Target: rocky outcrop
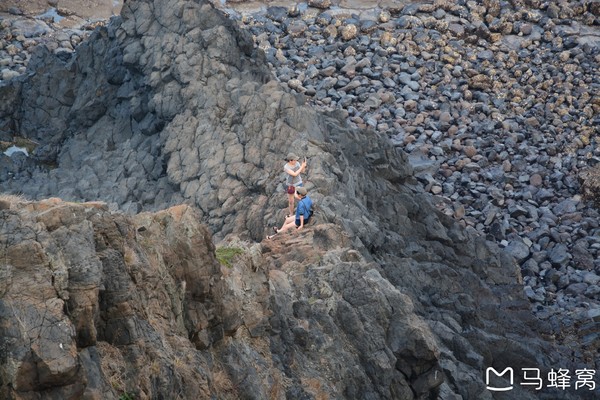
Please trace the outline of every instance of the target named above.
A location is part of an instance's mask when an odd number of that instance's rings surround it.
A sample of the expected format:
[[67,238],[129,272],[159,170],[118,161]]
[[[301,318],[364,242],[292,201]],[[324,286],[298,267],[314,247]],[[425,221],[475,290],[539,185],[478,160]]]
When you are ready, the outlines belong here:
[[[378,133],[351,129],[341,112],[319,113],[305,105],[305,97],[280,86],[266,68],[263,52],[254,47],[250,35],[207,3],[194,1],[127,1],[120,17],[98,30],[73,53],[53,53],[43,47],[31,58],[28,75],[11,81],[1,89],[14,99],[1,124],[39,144],[31,158],[1,156],[0,188],[34,197],[59,196],[69,200],[103,199],[108,205],[5,201],[2,212],[3,268],[3,336],[11,339],[2,362],[2,389],[7,397],[104,398],[135,391],[136,397],[317,398],[493,398],[485,386],[485,368],[540,368],[545,374],[552,368],[596,368],[589,361],[597,347],[592,326],[570,326],[593,331],[585,345],[560,325],[542,324],[531,315],[515,260],[488,241],[465,230],[436,209],[414,177],[406,155]],[[282,236],[258,246],[268,226],[279,222],[287,203],[279,191],[282,157],[291,150],[308,155],[307,187],[318,208],[314,225],[298,236]],[[198,221],[206,222],[218,242],[233,242],[247,254],[229,267],[218,268],[208,232]],[[509,398],[557,397],[551,388],[538,392],[516,385]],[[132,213],[180,204],[191,205],[130,217],[108,212],[120,208]],[[572,389],[560,394],[574,398],[595,394]],[[29,303],[18,296],[35,290]],[[26,284],[35,275],[35,285]]]
[[[109,213],[104,203],[73,204],[51,199],[36,203],[26,203],[11,198],[0,213],[1,262],[2,284],[0,300],[2,361],[0,367],[0,397],[10,399],[45,398],[49,399],[84,398],[107,399],[135,390],[136,398],[154,398],[179,393],[186,398],[207,397],[208,367],[197,358],[196,347],[206,347],[223,336],[222,319],[215,301],[221,291],[220,274],[209,232],[197,223],[198,215],[186,206],[176,207],[153,215],[139,214],[134,219]],[[195,385],[185,385],[186,381],[199,382]]]
[[[374,262],[352,248],[352,238],[336,224],[319,223],[300,234],[281,235],[274,240],[253,245],[232,237],[223,246],[243,251],[226,265],[218,265],[209,231],[199,223],[199,213],[189,206],[176,206],[164,211],[127,216],[109,212],[103,203],[66,203],[54,198],[36,203],[10,198],[3,200],[0,223],[2,283],[0,298],[2,353],[0,394],[7,399],[121,398],[127,394],[136,398],[211,398],[427,398],[437,394],[443,398],[492,398],[482,383],[484,367],[549,366],[558,359],[549,357],[554,348],[538,336],[552,332],[531,318],[522,291],[506,268],[510,263],[482,240],[462,243],[479,258],[470,260],[441,244],[424,259],[395,256],[385,263]],[[535,398],[534,394],[515,388],[512,398]],[[425,225],[413,224],[414,229],[425,229]],[[447,260],[439,259],[442,249]],[[440,233],[449,232],[440,224]]]

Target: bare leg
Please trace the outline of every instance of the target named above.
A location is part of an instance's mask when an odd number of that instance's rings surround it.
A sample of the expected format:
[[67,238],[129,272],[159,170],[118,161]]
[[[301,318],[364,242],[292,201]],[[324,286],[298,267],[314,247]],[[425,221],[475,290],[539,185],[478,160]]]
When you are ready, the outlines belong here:
[[288,201],[289,215],[293,215],[294,213],[294,194],[289,194],[288,192]]
[[295,215],[290,215],[292,216],[287,217],[284,222],[281,228],[278,229],[274,228],[274,232],[275,231],[273,235],[267,236],[268,239],[272,238],[274,235],[278,233],[287,231],[289,229],[293,226],[295,227]]
[[277,233],[285,232],[293,227],[296,227],[295,220],[295,216],[293,215],[289,217],[285,219],[285,221],[281,228],[277,230]]

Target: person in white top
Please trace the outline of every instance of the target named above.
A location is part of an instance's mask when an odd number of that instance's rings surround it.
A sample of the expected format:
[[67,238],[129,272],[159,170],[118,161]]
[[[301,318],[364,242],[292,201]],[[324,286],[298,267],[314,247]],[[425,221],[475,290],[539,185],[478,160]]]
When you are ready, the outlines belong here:
[[299,157],[293,153],[289,153],[286,158],[286,163],[284,166],[284,171],[287,175],[286,182],[286,191],[288,195],[288,202],[289,212],[286,217],[294,215],[294,206],[295,192],[297,187],[303,187],[303,182],[300,174],[306,170],[306,157],[302,163],[298,162]]

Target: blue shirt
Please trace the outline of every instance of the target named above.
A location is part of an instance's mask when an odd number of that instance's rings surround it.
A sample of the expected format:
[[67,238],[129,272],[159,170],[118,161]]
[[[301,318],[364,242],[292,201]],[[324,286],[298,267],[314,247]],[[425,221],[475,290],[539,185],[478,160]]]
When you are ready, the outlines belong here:
[[308,222],[306,221],[311,217],[312,213],[312,205],[313,203],[311,199],[307,196],[304,197],[304,198],[299,201],[296,210],[295,218],[299,225],[300,217],[301,215],[304,216],[304,222]]

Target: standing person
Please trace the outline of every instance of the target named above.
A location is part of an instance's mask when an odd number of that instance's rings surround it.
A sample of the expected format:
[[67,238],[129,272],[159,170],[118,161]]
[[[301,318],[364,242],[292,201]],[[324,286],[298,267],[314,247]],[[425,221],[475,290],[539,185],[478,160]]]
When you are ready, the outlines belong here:
[[307,189],[303,187],[298,187],[296,190],[296,196],[299,200],[295,215],[287,216],[281,228],[272,227],[274,234],[266,237],[271,240],[277,233],[284,232],[294,227],[299,231],[308,224],[312,215],[312,208],[313,202],[307,194]]
[[294,215],[294,202],[295,188],[303,186],[302,178],[300,174],[306,170],[306,157],[302,163],[302,164],[298,162],[299,157],[293,153],[289,153],[286,158],[286,163],[284,166],[284,171],[287,175],[286,180],[286,189],[288,196],[288,214],[286,218]]

